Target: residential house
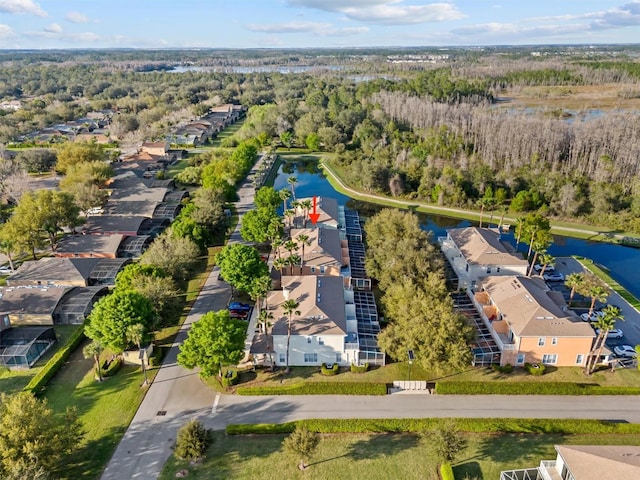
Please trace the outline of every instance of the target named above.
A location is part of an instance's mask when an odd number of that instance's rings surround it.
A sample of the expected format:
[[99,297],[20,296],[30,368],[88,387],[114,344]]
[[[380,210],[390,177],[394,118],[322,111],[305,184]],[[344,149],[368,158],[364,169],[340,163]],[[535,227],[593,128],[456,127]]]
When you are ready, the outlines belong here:
[[79,257],[112,258],[118,258],[119,249],[121,244],[125,238],[122,234],[104,235],[79,235],[67,235],[60,240],[54,253],[55,257]]
[[501,241],[499,230],[487,228],[467,227],[447,230],[447,237],[442,237],[438,239],[443,252],[459,279],[458,287],[462,289],[475,286],[479,279],[487,276],[514,275],[527,275],[528,263],[510,244]]
[[166,218],[157,219],[142,216],[108,215],[87,216],[87,220],[82,227],[83,234],[102,234],[107,235],[120,234],[125,236],[152,235],[156,236],[169,226],[170,220]]
[[80,258],[46,257],[36,261],[26,261],[17,269],[15,273],[7,278],[7,285],[11,287],[26,286],[77,286],[84,287],[94,285],[114,285],[117,274],[131,261],[124,259]]
[[[316,213],[320,215],[315,225],[320,228],[330,228],[337,229],[341,227],[340,218],[340,211],[337,200],[335,198],[318,196],[316,199]],[[302,227],[304,220],[304,213],[308,214],[313,212],[313,208],[306,213],[302,208],[299,207],[296,212],[295,226]],[[300,197],[299,202],[307,200],[313,202],[313,198],[305,199]],[[311,222],[308,218],[306,222],[307,226],[311,225]]]
[[624,446],[616,445],[555,445],[557,455],[555,460],[543,460],[538,467],[506,471],[501,471],[500,480],[600,480],[608,478],[613,479],[627,479],[640,478],[640,447],[631,445]]
[[[298,275],[325,275],[338,276],[343,273],[343,268],[349,267],[349,256],[347,239],[341,239],[339,230],[312,228],[303,228],[301,229],[291,229],[290,234],[292,240],[298,242],[298,250],[292,253],[301,255],[301,263],[299,267],[286,267],[284,271]],[[290,254],[282,244],[275,255],[285,258]],[[299,235],[307,235],[309,244],[303,246],[298,239]],[[304,249],[304,257],[302,255]]]
[[519,276],[492,276],[484,279],[475,290],[468,288],[467,292],[501,351],[500,363],[521,366],[525,363],[539,363],[558,366],[585,366],[595,337],[595,332],[587,322],[583,322],[573,311],[568,308],[561,293],[550,289],[542,279]]
[[[316,365],[337,363],[346,366],[359,361],[358,331],[352,290],[345,289],[342,278],[335,276],[286,276],[282,278],[283,289],[270,292],[266,302],[270,311],[274,317],[272,331],[274,360],[276,365],[286,365],[288,323],[291,322],[291,335],[289,351],[289,365]],[[288,299],[295,300],[298,304],[299,315],[294,313],[289,320],[282,306],[283,302]]]
[[50,287],[40,288],[18,287],[2,288],[2,297],[0,300],[0,312],[5,312],[9,319],[11,326],[15,327],[20,326],[39,326],[54,325],[53,312],[62,298],[70,289],[70,287]]
[[166,156],[169,151],[169,146],[167,142],[143,142],[140,148],[140,151],[147,154],[161,157]]

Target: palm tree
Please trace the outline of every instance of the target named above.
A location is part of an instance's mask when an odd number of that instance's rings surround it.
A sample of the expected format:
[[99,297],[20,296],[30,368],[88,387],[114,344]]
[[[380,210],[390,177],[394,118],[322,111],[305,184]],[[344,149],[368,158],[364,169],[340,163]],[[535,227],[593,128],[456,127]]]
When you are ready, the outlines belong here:
[[275,268],[282,273],[282,271],[287,264],[288,266],[287,260],[281,257],[279,257],[275,259],[273,264],[274,268]]
[[296,220],[299,213],[301,213],[301,202],[297,200],[295,200],[291,202],[291,208],[294,212],[294,216],[292,220],[293,227],[297,224]]
[[516,236],[516,250],[517,250],[523,234],[524,234],[525,229],[526,221],[525,217],[518,217],[516,220],[516,226],[515,230]]
[[291,188],[291,190],[292,196],[294,200],[296,199],[294,186],[298,183],[297,177],[293,176],[289,176],[287,180]]
[[281,200],[283,201],[283,212],[287,212],[287,201],[291,196],[292,195],[290,191],[285,188],[284,188],[278,191]]
[[576,291],[581,290],[584,285],[585,281],[584,276],[580,273],[570,273],[565,279],[565,285],[569,288],[571,288],[568,306],[570,307]]
[[602,353],[608,333],[608,332],[614,328],[617,320],[625,320],[619,308],[611,305],[609,305],[602,310],[603,314],[594,325],[599,331],[595,341],[591,356],[589,357],[587,365],[587,374],[592,374],[595,369],[596,364]]
[[299,316],[302,313],[298,310],[299,306],[299,303],[292,299],[288,299],[283,302],[282,306],[285,314],[287,318],[287,336],[286,359],[286,365],[285,372],[289,374],[289,361],[290,341],[292,325],[292,319],[293,315]]
[[283,240],[281,238],[277,238],[272,241],[271,245],[274,252],[274,256],[276,259],[280,257],[280,248],[283,244]]
[[289,240],[284,243],[284,248],[288,251],[290,255],[295,251],[298,249],[298,243],[292,240]]
[[258,310],[258,317],[261,312],[261,300],[266,298],[267,294],[272,288],[272,281],[270,275],[264,275],[254,279],[251,284],[249,293],[252,299],[256,302],[256,306]]
[[103,381],[102,372],[101,374],[100,356],[104,349],[103,345],[99,341],[95,340],[83,348],[83,356],[88,359],[89,358],[93,358],[95,362],[96,370],[98,377],[98,381],[101,382]]
[[300,260],[300,256],[296,254],[293,254],[288,257],[287,256],[286,262],[290,267],[290,275],[294,276],[293,275],[293,267],[299,264]]
[[591,298],[590,308],[588,314],[590,318],[593,313],[595,306],[596,301],[605,302],[609,294],[609,289],[603,284],[595,277],[593,277],[592,282],[588,288],[588,294]]
[[301,267],[304,266],[305,246],[310,246],[311,244],[309,236],[301,233],[295,238],[300,242],[301,248],[301,264],[300,262]]
[[[142,349],[141,345],[145,335],[145,325],[138,323],[137,324],[129,325],[127,328],[125,333],[127,340],[136,344],[141,353]],[[144,357],[143,355],[141,358],[141,366],[144,376],[144,385],[148,385],[148,380],[145,366]]]
[[306,228],[308,217],[308,215],[313,206],[312,202],[309,198],[304,200],[300,201],[300,206],[302,207],[303,211],[303,226]]
[[542,268],[540,272],[540,276],[544,276],[545,271],[548,266],[554,266],[555,264],[555,260],[553,256],[545,252],[541,252],[539,255],[538,260],[539,260],[541,265],[542,265]]
[[284,212],[285,217],[287,218],[287,222],[290,228],[292,228],[296,214],[295,210],[291,209],[289,209]]
[[262,333],[267,333],[268,329],[272,325],[271,321],[274,319],[273,313],[269,312],[266,308],[260,311],[258,318],[259,322],[259,328]]

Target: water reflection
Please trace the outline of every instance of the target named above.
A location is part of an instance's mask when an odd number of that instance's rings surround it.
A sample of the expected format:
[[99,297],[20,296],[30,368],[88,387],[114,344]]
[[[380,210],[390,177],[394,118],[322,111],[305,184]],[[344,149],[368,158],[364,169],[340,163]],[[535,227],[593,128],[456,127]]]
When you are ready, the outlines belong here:
[[[588,257],[608,269],[611,276],[636,296],[640,298],[640,249],[618,245],[601,243],[561,236],[554,234],[554,243],[548,250],[552,256],[565,256],[578,255]],[[291,188],[287,181],[289,176],[295,176],[298,180],[295,187],[296,197],[327,196],[336,198],[340,204],[358,211],[364,219],[372,216],[384,207],[366,202],[352,199],[334,190],[331,185],[314,163],[308,158],[302,163],[289,162],[281,165],[278,176],[274,184],[275,189]],[[418,215],[422,228],[432,232],[434,240],[439,236],[447,235],[445,229],[470,226],[478,223],[444,216],[419,213]],[[511,232],[503,236],[515,246],[515,235]],[[494,217],[494,227],[499,219]]]

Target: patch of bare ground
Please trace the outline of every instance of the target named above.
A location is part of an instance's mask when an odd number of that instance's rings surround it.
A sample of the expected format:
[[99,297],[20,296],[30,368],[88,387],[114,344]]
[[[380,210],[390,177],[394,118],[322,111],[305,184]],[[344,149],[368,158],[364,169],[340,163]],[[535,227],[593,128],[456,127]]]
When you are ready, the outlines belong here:
[[[634,85],[607,84],[606,85],[568,86],[541,86],[521,87],[505,90],[500,93],[498,105],[510,108],[519,107],[548,108],[552,109],[581,110],[599,109],[603,110],[614,109],[640,109],[640,86]],[[625,98],[630,96],[635,98]]]

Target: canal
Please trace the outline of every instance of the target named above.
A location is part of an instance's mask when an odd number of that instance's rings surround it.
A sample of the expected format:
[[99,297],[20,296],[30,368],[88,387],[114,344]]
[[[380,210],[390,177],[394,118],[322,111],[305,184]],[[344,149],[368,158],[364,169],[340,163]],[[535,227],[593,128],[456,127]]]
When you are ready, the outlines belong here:
[[[552,255],[558,257],[576,255],[587,257],[608,269],[611,276],[635,296],[640,298],[640,249],[554,235],[554,243],[547,251]],[[317,167],[315,161],[305,163],[283,163],[280,167],[273,187],[277,189],[290,188],[288,181],[289,176],[296,176],[297,182],[294,186],[297,197],[325,196],[336,198],[338,202],[349,208],[357,210],[362,217],[366,219],[384,207],[370,203],[354,200],[336,191]],[[432,232],[434,239],[446,235],[446,229],[469,226],[476,224],[475,222],[438,215],[418,213],[421,225],[424,229]],[[515,245],[515,240],[512,232],[504,236]],[[496,216],[493,220],[495,225],[500,220]],[[521,249],[527,248],[523,245]]]

